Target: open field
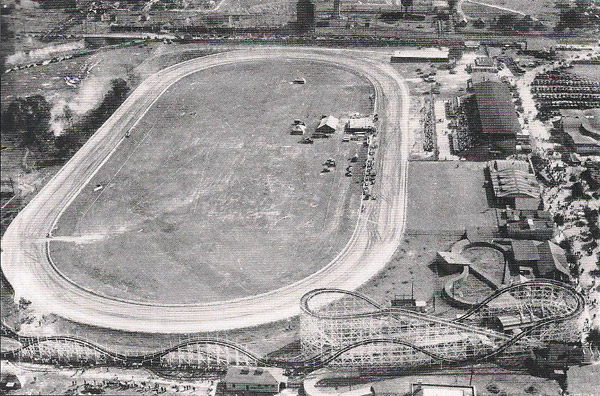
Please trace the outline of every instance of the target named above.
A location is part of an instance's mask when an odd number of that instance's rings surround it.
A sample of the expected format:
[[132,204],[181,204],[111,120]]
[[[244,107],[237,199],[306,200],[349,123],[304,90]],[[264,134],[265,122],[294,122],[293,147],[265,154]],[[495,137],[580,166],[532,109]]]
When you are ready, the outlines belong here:
[[439,231],[458,231],[470,228],[495,226],[494,213],[489,209],[485,190],[483,186],[485,180],[483,170],[485,163],[458,161],[441,162],[412,161],[409,170],[408,225],[408,232]]
[[[240,297],[268,291],[308,276],[329,262],[347,242],[354,227],[359,201],[359,187],[343,175],[343,166],[357,149],[356,144],[341,143],[340,136],[316,141],[314,145],[299,145],[297,136],[288,135],[288,126],[293,118],[305,119],[311,131],[321,114],[346,115],[353,112],[368,112],[371,89],[366,80],[335,67],[303,61],[245,63],[206,70],[184,78],[166,92],[133,130],[132,135],[95,176],[60,219],[51,248],[53,258],[59,269],[77,283],[112,296],[137,300],[167,303],[190,303]],[[339,163],[337,170],[321,176],[322,162],[331,156]],[[294,85],[289,82],[300,74],[307,79],[307,85]],[[106,186],[100,192],[93,191],[97,183]]]

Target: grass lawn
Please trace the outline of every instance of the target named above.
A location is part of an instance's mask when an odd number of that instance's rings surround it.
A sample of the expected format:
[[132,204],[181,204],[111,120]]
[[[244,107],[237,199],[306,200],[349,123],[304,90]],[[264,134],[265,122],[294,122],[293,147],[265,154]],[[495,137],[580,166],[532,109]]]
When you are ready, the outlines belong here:
[[[344,176],[345,166],[358,147],[355,143],[342,143],[340,135],[308,145],[297,144],[299,137],[289,135],[289,126],[294,117],[306,120],[309,131],[313,130],[322,114],[332,114],[338,117],[357,112],[371,112],[369,96],[373,89],[366,79],[332,66],[295,60],[275,62],[256,62],[222,66],[193,74],[173,85],[156,103],[126,140],[62,216],[55,234],[64,238],[51,244],[52,256],[59,269],[78,283],[112,296],[165,303],[186,303],[243,297],[277,288],[313,273],[331,260],[347,242],[354,228],[359,202],[360,186]],[[330,173],[320,174],[323,162],[330,157],[335,158],[339,166]],[[306,78],[306,85],[294,85],[289,82],[300,75]],[[103,184],[104,190],[92,191],[97,184]]]
[[494,213],[489,209],[485,190],[483,186],[485,180],[483,170],[485,163],[458,161],[439,162],[419,161],[412,161],[409,166],[408,189],[408,232],[447,231],[458,231],[470,228],[495,226]]

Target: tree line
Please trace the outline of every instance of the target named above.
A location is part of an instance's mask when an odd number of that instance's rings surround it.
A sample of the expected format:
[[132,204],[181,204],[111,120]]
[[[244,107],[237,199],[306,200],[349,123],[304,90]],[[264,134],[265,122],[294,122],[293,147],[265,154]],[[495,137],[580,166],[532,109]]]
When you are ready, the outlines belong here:
[[52,126],[52,106],[44,96],[38,94],[16,99],[8,105],[1,117],[1,128],[5,136],[12,138],[23,147],[38,151],[47,158],[44,162],[51,163],[61,162],[71,157],[123,102],[129,93],[130,89],[126,81],[120,78],[111,80],[110,88],[99,105],[75,121],[72,111],[66,106],[60,118],[67,125],[59,135],[55,135]]

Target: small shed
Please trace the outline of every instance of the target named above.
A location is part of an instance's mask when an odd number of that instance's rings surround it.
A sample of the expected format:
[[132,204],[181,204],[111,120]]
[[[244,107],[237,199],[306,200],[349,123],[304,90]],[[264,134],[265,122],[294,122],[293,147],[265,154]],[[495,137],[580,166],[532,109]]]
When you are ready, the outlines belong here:
[[330,115],[322,118],[320,122],[315,131],[315,135],[330,135],[335,133],[337,129],[339,123],[339,119]]
[[301,124],[295,124],[293,125],[292,125],[290,134],[293,135],[304,135],[304,134],[306,130],[306,126]]
[[0,391],[5,392],[11,391],[15,391],[21,389],[21,383],[18,377],[15,374],[3,373],[0,376]]

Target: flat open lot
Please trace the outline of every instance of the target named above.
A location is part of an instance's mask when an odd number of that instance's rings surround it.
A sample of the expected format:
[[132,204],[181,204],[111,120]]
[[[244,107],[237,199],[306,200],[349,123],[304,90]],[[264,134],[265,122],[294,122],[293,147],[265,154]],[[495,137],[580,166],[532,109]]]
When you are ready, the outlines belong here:
[[[277,288],[311,274],[333,259],[347,242],[354,228],[360,197],[359,185],[344,176],[345,164],[358,148],[354,143],[342,143],[340,135],[308,145],[297,144],[299,137],[288,135],[289,124],[295,118],[306,120],[309,132],[315,127],[322,113],[339,117],[355,112],[369,113],[372,88],[366,79],[332,66],[306,61],[290,61],[240,63],[201,71],[178,81],[160,98],[123,143],[61,217],[51,245],[52,258],[59,269],[77,283],[108,295],[144,301],[171,303],[205,302],[247,296]],[[339,163],[335,171],[321,175],[322,163],[331,156]],[[297,76],[306,77],[307,85],[294,85],[289,82]],[[103,190],[93,191],[97,183],[104,186]]]
[[458,161],[439,162],[419,161],[411,161],[409,166],[408,189],[408,232],[447,231],[458,231],[470,228],[495,226],[494,213],[489,209],[485,190],[483,186],[485,179],[483,170],[485,163]]

